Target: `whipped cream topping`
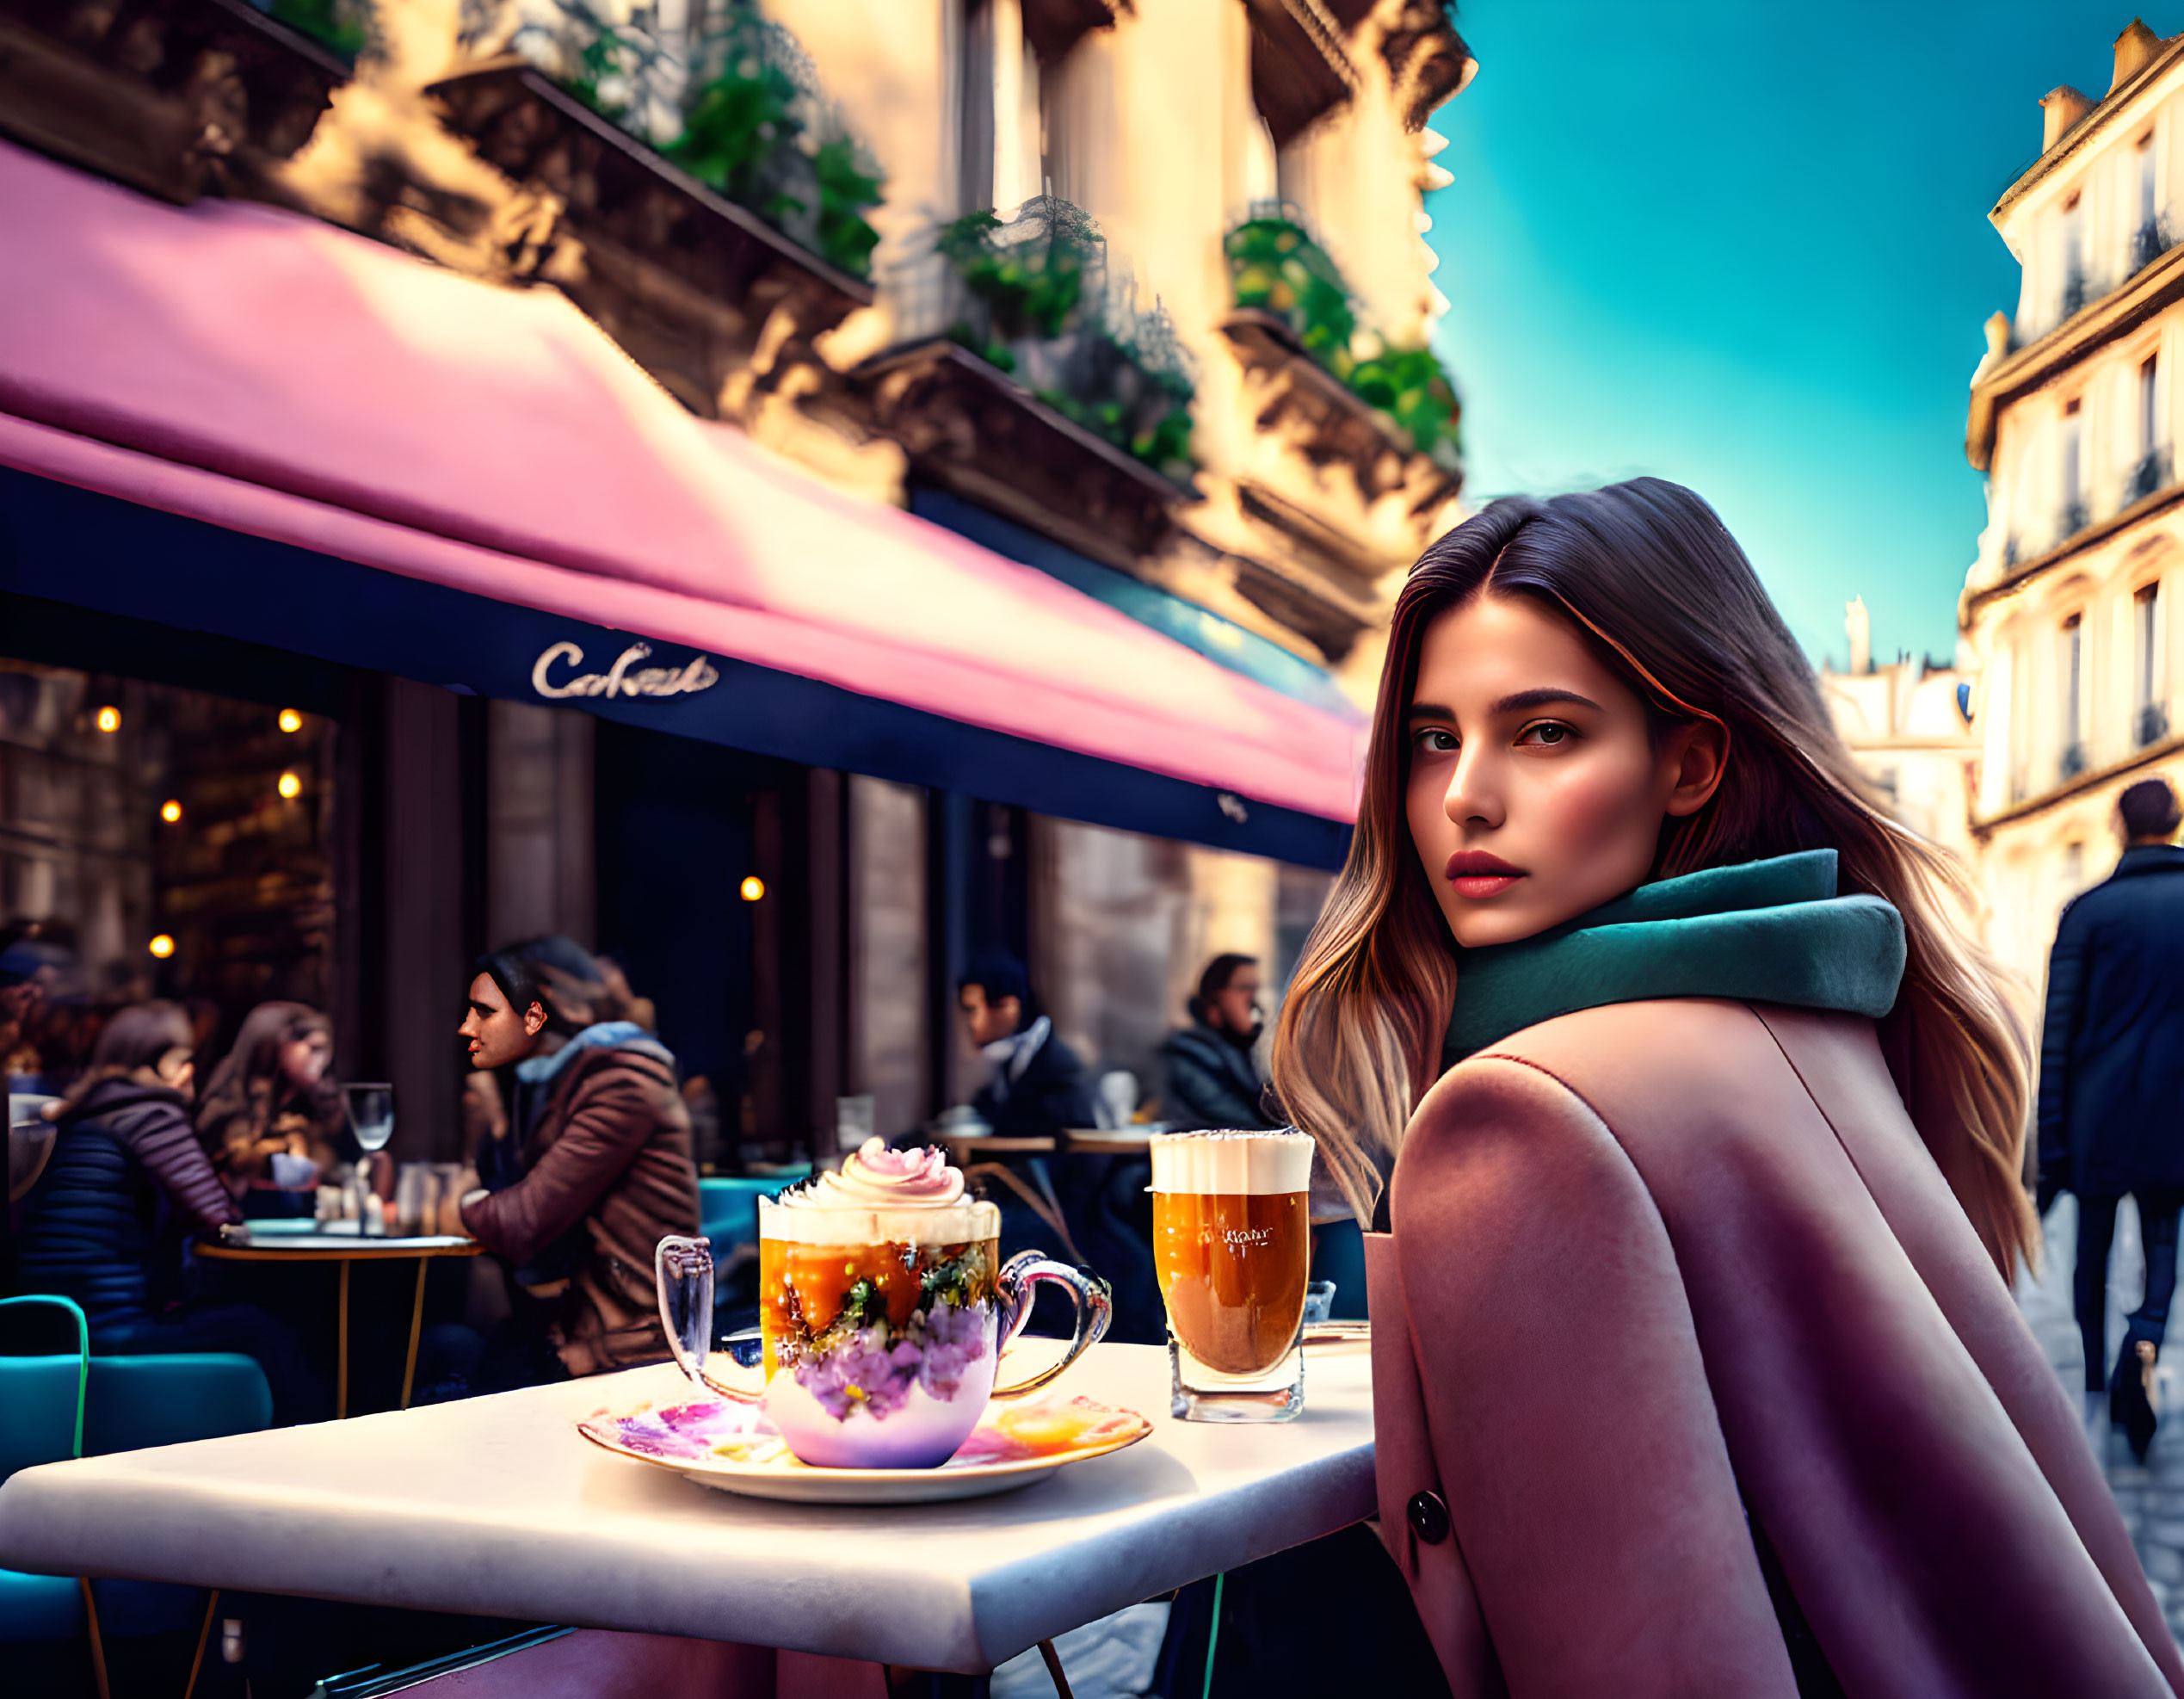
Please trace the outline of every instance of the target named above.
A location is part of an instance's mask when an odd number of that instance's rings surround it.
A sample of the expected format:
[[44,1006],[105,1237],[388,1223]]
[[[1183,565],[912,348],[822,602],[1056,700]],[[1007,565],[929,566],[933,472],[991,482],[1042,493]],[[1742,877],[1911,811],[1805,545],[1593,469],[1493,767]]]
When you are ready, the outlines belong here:
[[945,1208],[958,1204],[964,1198],[965,1183],[961,1171],[948,1163],[945,1151],[932,1147],[896,1152],[875,1135],[845,1160],[840,1171],[821,1173],[805,1186],[783,1195],[780,1201],[784,1207],[828,1209]]

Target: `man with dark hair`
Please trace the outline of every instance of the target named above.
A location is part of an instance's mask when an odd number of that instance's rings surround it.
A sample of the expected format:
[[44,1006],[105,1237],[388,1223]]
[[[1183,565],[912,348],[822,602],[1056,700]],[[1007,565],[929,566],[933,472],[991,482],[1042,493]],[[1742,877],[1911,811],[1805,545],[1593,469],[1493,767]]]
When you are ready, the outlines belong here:
[[1182,1128],[1259,1129],[1278,1125],[1262,1111],[1263,1085],[1253,1054],[1262,1029],[1258,1002],[1262,985],[1256,958],[1232,952],[1215,956],[1201,974],[1197,993],[1188,1004],[1194,1023],[1170,1035],[1162,1048],[1168,1069],[1167,1120]]
[[[2089,1398],[2107,1386],[2111,1416],[2143,1461],[2157,1424],[2150,1393],[2178,1272],[2179,1209],[2184,1208],[2184,851],[2171,845],[2181,819],[2177,797],[2167,780],[2148,779],[2125,788],[2118,806],[2125,847],[2115,873],[2064,908],[2051,956],[2038,1095],[2039,1202],[2042,1213],[2062,1189],[2076,1193],[2079,1205],[2074,1296]],[[2142,1305],[2132,1314],[2112,1375],[2104,1375],[2107,1271],[2117,1208],[2125,1192],[2136,1198],[2147,1273]]]
[[972,1107],[998,1136],[1052,1136],[1069,1128],[1088,1128],[1095,1124],[1083,1063],[1052,1030],[1050,1019],[1034,1011],[1026,970],[1011,958],[992,955],[974,962],[958,984],[959,1004],[970,1039],[994,1066],[992,1076],[973,1097]]

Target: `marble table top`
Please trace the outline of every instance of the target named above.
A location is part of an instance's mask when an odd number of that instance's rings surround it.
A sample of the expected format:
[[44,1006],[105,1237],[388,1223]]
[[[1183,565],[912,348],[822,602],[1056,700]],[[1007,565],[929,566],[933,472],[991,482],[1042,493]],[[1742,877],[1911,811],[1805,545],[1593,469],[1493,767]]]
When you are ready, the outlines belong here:
[[0,1486],[0,1566],[50,1573],[129,1578],[753,1643],[930,1669],[982,1672],[1042,1640],[1168,1590],[1334,1531],[1374,1512],[1369,1357],[1362,1354],[1308,1356],[1305,1412],[1286,1424],[1215,1425],[1170,1418],[1165,1348],[1097,1346],[1060,1383],[1069,1391],[1145,1413],[1155,1431],[1132,1449],[1070,1466],[1039,1485],[994,1498],[895,1508],[804,1505],[738,1498],[594,1448],[573,1424],[596,1409],[686,1394],[688,1385],[670,1365],[423,1408],[28,1468]]

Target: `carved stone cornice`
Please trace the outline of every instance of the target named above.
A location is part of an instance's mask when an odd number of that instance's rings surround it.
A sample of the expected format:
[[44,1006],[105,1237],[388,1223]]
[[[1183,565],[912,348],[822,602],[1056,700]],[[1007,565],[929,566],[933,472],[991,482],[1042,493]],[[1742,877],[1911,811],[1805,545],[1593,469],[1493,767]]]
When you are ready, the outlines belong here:
[[1022,0],[1021,12],[1024,36],[1043,64],[1058,64],[1085,34],[1114,27],[1121,10],[1127,9],[1127,0]]
[[1105,564],[1133,572],[1158,549],[1172,530],[1171,509],[1193,497],[1167,478],[1058,413],[982,358],[949,340],[936,338],[885,351],[851,369],[855,392],[868,404],[871,429],[901,443],[918,476]]
[[301,147],[349,71],[336,54],[236,0],[0,0],[0,131],[34,148],[180,204],[187,204],[208,191],[290,203],[271,170]]
[[1277,147],[1283,146],[1352,96],[1359,80],[1337,25],[1324,9],[1323,0],[1243,0],[1250,23],[1250,79],[1255,102]]
[[1463,478],[1395,440],[1375,410],[1305,352],[1287,324],[1277,316],[1253,309],[1239,309],[1223,322],[1220,329],[1253,380],[1250,394],[1258,430],[1287,437],[1312,466],[1345,467],[1354,480],[1360,497],[1368,507],[1391,497],[1399,497],[1410,515],[1422,518],[1459,493]]
[[2119,287],[2090,303],[2041,337],[2000,359],[1986,359],[1974,374],[1967,421],[1966,458],[1977,471],[1990,470],[2000,412],[2007,405],[2041,386],[2184,297],[2184,243],[2156,256]]
[[554,237],[534,237],[534,247],[552,248],[556,236],[572,238],[577,256],[540,269],[687,407],[703,417],[719,417],[724,386],[759,356],[770,372],[821,366],[804,355],[811,341],[874,299],[871,285],[842,271],[682,170],[519,59],[489,63],[428,88],[449,128],[470,139],[480,157],[521,187],[526,204],[552,210]]
[[1381,39],[1381,54],[1388,68],[1399,110],[1403,111],[1407,129],[1421,129],[1434,109],[1462,90],[1477,70],[1477,61],[1454,26],[1443,0],[1406,0],[1397,20],[1387,28]]
[[1329,665],[1340,665],[1365,631],[1385,621],[1386,611],[1377,582],[1402,562],[1369,558],[1352,537],[1313,516],[1274,491],[1249,482],[1239,482],[1236,492],[1238,510],[1256,531],[1256,545],[1247,551],[1230,550],[1237,593],[1262,612],[1316,646]]

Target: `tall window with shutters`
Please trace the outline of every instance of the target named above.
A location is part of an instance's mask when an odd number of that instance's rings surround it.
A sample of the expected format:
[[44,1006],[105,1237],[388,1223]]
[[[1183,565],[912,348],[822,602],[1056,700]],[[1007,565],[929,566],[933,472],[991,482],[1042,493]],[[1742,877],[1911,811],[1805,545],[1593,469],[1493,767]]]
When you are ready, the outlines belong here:
[[2066,782],[2085,770],[2089,761],[2084,739],[2083,697],[2084,673],[2084,630],[2082,615],[2074,613],[2064,620],[2060,632],[2059,683],[2062,692],[2062,744],[2059,765],[2061,778]]
[[2161,598],[2159,583],[2143,584],[2133,595],[2132,632],[2135,697],[2135,741],[2142,747],[2165,738],[2169,730],[2165,683],[2161,673],[2160,631]]

